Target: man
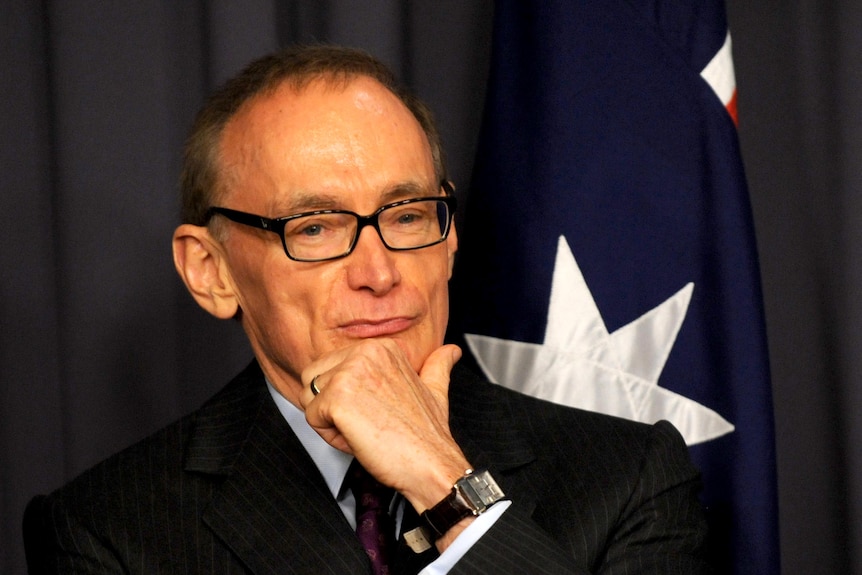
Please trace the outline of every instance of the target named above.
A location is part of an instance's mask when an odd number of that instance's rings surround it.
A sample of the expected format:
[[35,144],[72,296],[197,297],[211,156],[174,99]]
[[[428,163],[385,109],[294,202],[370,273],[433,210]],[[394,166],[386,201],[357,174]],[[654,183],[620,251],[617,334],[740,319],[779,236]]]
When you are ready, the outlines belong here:
[[[454,345],[442,345],[448,318],[448,283],[457,246],[450,184],[446,182],[439,139],[426,108],[397,87],[385,67],[362,53],[331,47],[295,49],[261,59],[212,97],[199,116],[187,145],[182,185],[184,222],[173,235],[175,267],[196,301],[216,318],[237,318],[251,342],[256,361],[200,410],[94,468],[51,496],[33,500],[24,521],[31,572],[102,572],[413,573],[429,561],[428,573],[693,573],[702,571],[699,554],[705,530],[696,498],[698,479],[679,435],[665,422],[652,427],[548,404],[498,387],[455,365],[462,352]],[[366,519],[366,502],[379,499],[352,489],[352,476],[366,473],[398,494],[384,499],[380,519]],[[398,547],[376,528],[392,518],[402,541]],[[360,531],[374,525],[370,543]]]

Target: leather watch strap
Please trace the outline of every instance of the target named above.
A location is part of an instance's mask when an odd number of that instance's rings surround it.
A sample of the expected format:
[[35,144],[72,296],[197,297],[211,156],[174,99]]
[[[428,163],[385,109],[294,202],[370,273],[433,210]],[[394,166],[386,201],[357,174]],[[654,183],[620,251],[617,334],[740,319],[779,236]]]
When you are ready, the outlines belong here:
[[502,491],[487,470],[479,470],[475,472],[469,468],[463,476],[454,485],[451,492],[441,501],[433,507],[423,512],[422,517],[436,539],[444,534],[456,524],[466,517],[483,513],[487,508],[505,497]]
[[461,520],[473,514],[473,510],[468,506],[466,502],[454,486],[452,491],[441,501],[433,507],[423,512],[422,517],[429,528],[430,528],[435,539],[440,537]]

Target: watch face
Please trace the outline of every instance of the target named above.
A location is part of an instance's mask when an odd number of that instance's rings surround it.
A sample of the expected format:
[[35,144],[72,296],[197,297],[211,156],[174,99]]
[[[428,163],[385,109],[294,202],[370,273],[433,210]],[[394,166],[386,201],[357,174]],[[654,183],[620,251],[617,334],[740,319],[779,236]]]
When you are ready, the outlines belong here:
[[487,470],[482,470],[462,478],[456,483],[456,488],[476,514],[483,512],[487,507],[503,498],[504,494],[490,474]]

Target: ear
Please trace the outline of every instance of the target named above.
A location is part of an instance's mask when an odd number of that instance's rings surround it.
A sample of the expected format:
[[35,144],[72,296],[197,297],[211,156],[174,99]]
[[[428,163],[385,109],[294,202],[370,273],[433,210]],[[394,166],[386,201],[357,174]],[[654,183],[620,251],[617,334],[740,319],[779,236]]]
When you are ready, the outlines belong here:
[[184,224],[175,229],[172,242],[175,267],[187,288],[198,304],[212,315],[221,319],[233,318],[240,309],[228,266],[220,245],[210,234],[206,227]]
[[450,280],[452,276],[455,259],[455,255],[458,248],[458,243],[457,234],[454,221],[451,224],[451,228],[448,236],[446,240],[448,255],[448,276]]

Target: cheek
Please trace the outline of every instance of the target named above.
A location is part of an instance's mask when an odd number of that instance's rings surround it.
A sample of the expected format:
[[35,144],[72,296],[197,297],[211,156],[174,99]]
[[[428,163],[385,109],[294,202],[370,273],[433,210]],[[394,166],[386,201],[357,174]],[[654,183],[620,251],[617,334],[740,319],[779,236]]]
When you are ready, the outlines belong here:
[[449,316],[449,292],[448,279],[440,288],[436,304],[437,312],[436,322],[438,331],[442,334],[441,339],[445,334],[447,328]]
[[279,369],[297,378],[304,367],[332,346],[326,339],[326,333],[318,327],[323,323],[322,317],[326,312],[326,291],[320,288],[314,289],[303,285],[291,276],[291,281],[273,274],[261,279],[261,284],[250,285],[243,317],[243,326],[257,354],[262,354]]
[[279,342],[284,346],[295,349],[304,359],[314,358],[322,351],[329,347],[327,327],[332,324],[333,311],[344,298],[338,295],[337,283],[328,269],[317,270],[309,269],[286,273],[268,278],[268,306]]
[[308,337],[308,325],[311,320],[309,310],[315,309],[315,303],[307,300],[315,290],[306,288],[302,282],[303,276],[290,268],[291,262],[282,253],[272,254],[272,250],[261,250],[238,242],[234,253],[242,254],[231,262],[231,270],[238,299],[243,315],[243,324],[250,337],[261,343],[278,344],[291,337],[293,331]]
[[268,316],[261,319],[272,322],[283,338],[307,341],[313,337],[316,331],[313,327],[322,325],[330,298],[326,287],[319,280],[310,285],[294,275],[279,277],[274,275],[266,278],[265,309]]
[[439,337],[441,341],[448,322],[449,302],[448,267],[448,261],[440,264],[439,268],[428,269],[427,266],[423,271],[427,282],[425,286],[428,299],[430,318],[431,323],[433,327],[435,337]]

